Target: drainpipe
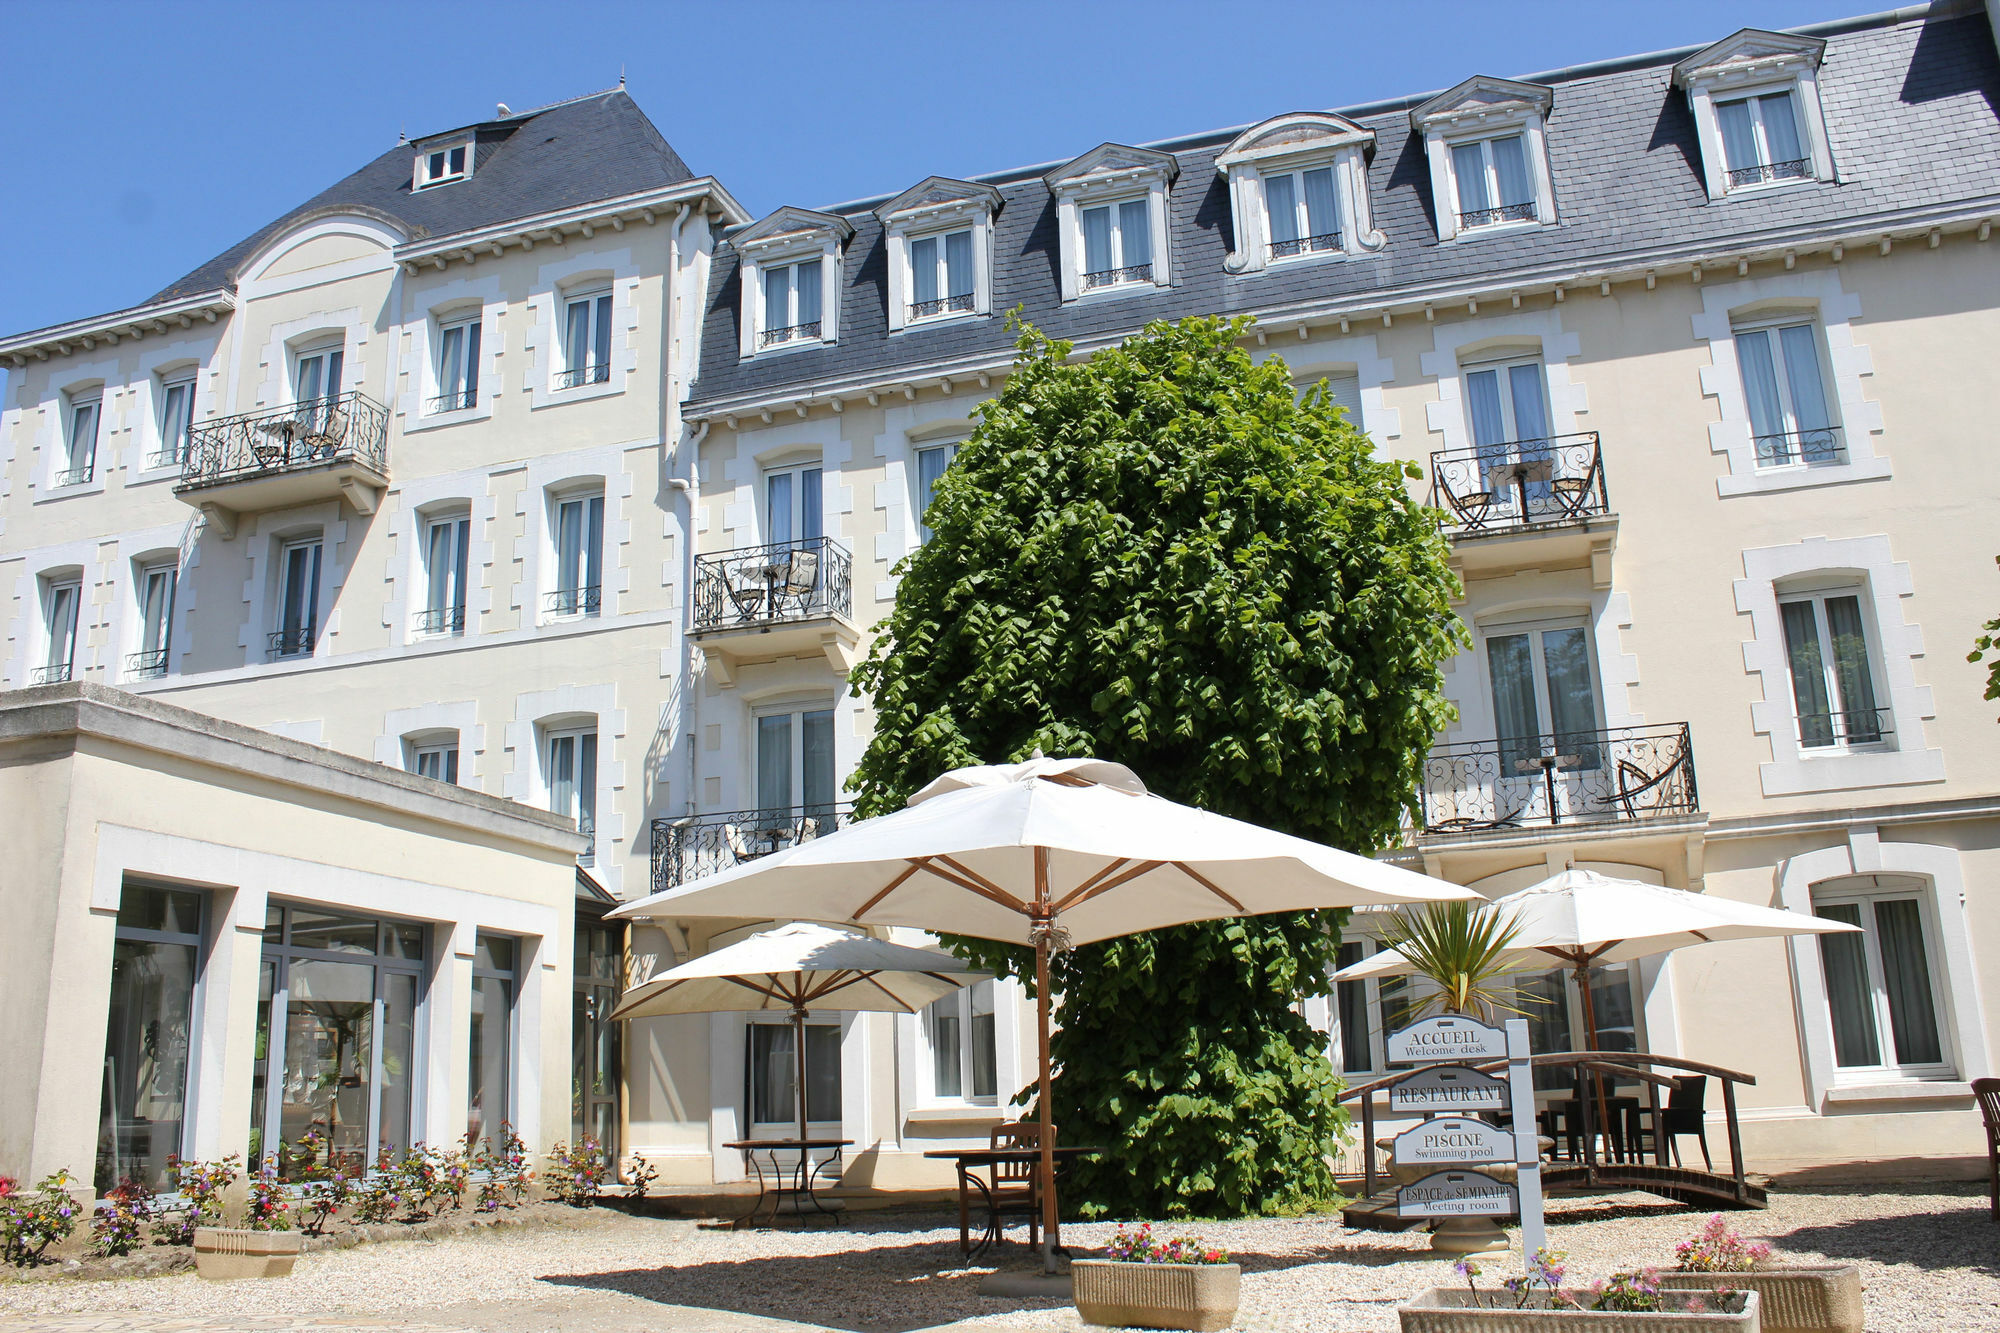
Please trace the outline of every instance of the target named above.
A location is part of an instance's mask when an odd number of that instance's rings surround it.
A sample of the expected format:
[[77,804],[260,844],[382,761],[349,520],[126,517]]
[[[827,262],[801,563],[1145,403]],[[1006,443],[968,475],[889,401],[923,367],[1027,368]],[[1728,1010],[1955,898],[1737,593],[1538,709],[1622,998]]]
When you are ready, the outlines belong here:
[[[668,454],[682,447],[683,420],[677,372],[681,351],[680,342],[679,265],[683,227],[694,208],[691,202],[680,206],[670,229],[665,302],[665,340],[664,391],[666,399],[666,428],[664,433]],[[687,659],[686,623],[682,627],[682,707],[684,716],[692,718],[693,701],[688,689],[693,677]],[[691,540],[694,492],[692,482],[669,477],[669,488],[686,492],[688,499],[688,521],[682,528],[682,542],[685,546]],[[692,812],[693,747],[690,743],[690,784],[688,809]],[[683,581],[683,602],[689,597],[688,583]]]
[[681,695],[686,722],[687,768],[686,812],[690,817],[696,813],[697,739],[699,732],[699,694],[694,668],[695,649],[686,641],[692,622],[696,513],[699,496],[699,449],[713,423],[703,418],[686,444],[688,477],[669,478],[668,487],[683,494],[686,502],[682,527],[684,616],[682,624],[683,648]]

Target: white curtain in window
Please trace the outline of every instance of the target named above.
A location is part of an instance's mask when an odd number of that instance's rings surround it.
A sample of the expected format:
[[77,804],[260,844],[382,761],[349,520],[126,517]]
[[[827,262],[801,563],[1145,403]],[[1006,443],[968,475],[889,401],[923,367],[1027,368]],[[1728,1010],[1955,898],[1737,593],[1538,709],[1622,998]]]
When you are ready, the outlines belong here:
[[937,261],[938,240],[934,237],[927,237],[912,242],[910,246],[910,258],[912,285],[911,299],[914,304],[933,302],[938,298]]
[[972,234],[969,230],[949,234],[945,238],[945,247],[947,278],[947,295],[954,297],[971,296],[974,291],[974,275]]
[[822,260],[814,259],[796,265],[797,309],[796,323],[800,325],[816,325],[822,320]]
[[600,585],[603,509],[603,498],[598,495],[564,500],[558,505],[556,543],[557,565],[557,587],[560,592],[573,593]]
[[469,406],[477,388],[480,324],[474,323],[445,329],[441,337],[439,382],[441,394],[461,401],[454,405]]
[[1539,753],[1540,718],[1536,700],[1532,650],[1528,634],[1511,634],[1491,637],[1488,641],[1488,657],[1494,700],[1497,735],[1503,754],[1502,779],[1513,777],[1512,759]]
[[1487,209],[1492,206],[1487,186],[1483,145],[1476,143],[1453,146],[1451,154],[1461,214],[1473,214]]
[[1492,140],[1491,147],[1499,193],[1499,203],[1503,206],[1515,206],[1531,203],[1533,199],[1533,188],[1525,157],[1524,143],[1521,136],[1516,135]]
[[1803,433],[1823,430],[1830,424],[1817,347],[1818,340],[1815,328],[1810,323],[1782,327],[1778,332],[1790,394],[1793,419],[1797,430]]
[[1931,971],[1926,954],[1920,902],[1911,898],[1875,900],[1873,907],[1892,1037],[1899,1065],[1929,1065],[1941,1063],[1943,1056],[1931,991]]
[[172,565],[145,570],[142,598],[142,624],[141,651],[150,654],[166,649],[169,641],[176,572]]
[[764,327],[767,332],[788,327],[792,324],[790,298],[793,269],[789,266],[768,268],[763,273],[764,291]]
[[929,542],[933,534],[931,528],[923,520],[935,495],[935,488],[954,458],[958,448],[956,444],[921,449],[917,451],[918,484],[917,489],[920,545]]
[[1768,163],[1784,163],[1802,160],[1807,156],[1801,143],[1791,93],[1787,91],[1758,97],[1758,112],[1762,123]]
[[281,627],[287,637],[287,650],[306,650],[316,627],[317,595],[320,571],[321,545],[315,542],[289,547],[286,552]]
[[1716,103],[1716,111],[1723,141],[1725,164],[1729,170],[1743,170],[1760,164],[1750,106],[1747,98]]
[[1288,174],[1266,177],[1265,188],[1271,233],[1270,238],[1273,243],[1287,243],[1299,239],[1297,223],[1294,178]]
[[1119,205],[1119,229],[1122,254],[1120,266],[1127,268],[1151,264],[1152,260],[1148,200],[1140,199],[1125,202]]
[[1482,449],[1508,442],[1499,381],[1499,372],[1493,369],[1470,372],[1465,379],[1467,401],[1474,444]]
[[1550,433],[1543,383],[1543,368],[1539,363],[1508,366],[1508,386],[1513,408],[1515,439],[1524,441],[1545,439]]
[[1834,738],[1832,708],[1828,693],[1824,661],[1813,602],[1787,602],[1780,607],[1802,746],[1811,747],[1832,745]]
[[938,999],[928,1007],[929,1033],[933,1065],[933,1093],[939,1097],[960,1097],[964,1095],[961,1075],[962,1059],[959,1006],[961,998],[956,993]]
[[[1584,628],[1573,627],[1543,631],[1541,635],[1551,729],[1555,734],[1572,736],[1596,731],[1597,711],[1591,670],[1589,636]],[[1574,753],[1579,747],[1572,741],[1559,747],[1566,753]],[[1584,762],[1583,768],[1596,767],[1593,762]]]
[[1083,209],[1082,220],[1085,256],[1084,270],[1087,274],[1105,272],[1113,267],[1111,237],[1111,213],[1108,207]]
[[81,589],[77,585],[65,584],[51,588],[48,601],[49,648],[45,665],[52,667],[65,667],[73,664]]
[[758,717],[757,725],[757,807],[764,811],[788,811],[793,805],[792,766],[792,714]]
[[[1865,935],[1832,932],[1818,937],[1834,1037],[1836,1066],[1845,1067],[1873,1067],[1882,1064],[1867,964]],[[1861,905],[1855,902],[1817,905],[1815,915],[1850,925],[1863,926]]]
[[191,423],[193,382],[180,382],[165,386],[160,420],[161,458],[166,461],[174,461],[180,458],[186,445]]
[[805,809],[808,814],[828,814],[835,804],[836,792],[833,714],[831,709],[806,711],[800,715],[802,734],[802,783]]
[[75,404],[72,410],[68,453],[70,470],[89,470],[93,463],[98,430],[100,403],[95,399]]
[[1738,360],[1741,366],[1753,433],[1756,438],[1759,462],[1763,464],[1789,460],[1790,452],[1783,438],[1787,431],[1769,330],[1756,330],[1737,335]]
[[1329,236],[1339,231],[1338,213],[1332,168],[1320,168],[1303,172],[1303,179],[1307,217],[1308,234],[1312,236]]
[[972,1096],[979,1099],[997,1095],[997,1035],[995,1009],[995,984],[991,979],[973,983],[969,990],[968,1001],[970,1012],[970,1041],[969,1062],[971,1066]]
[[1882,738],[1861,611],[1858,596],[1829,597],[1825,603],[1829,634],[1832,640],[1836,683],[1839,691],[1843,716],[1840,729],[1850,743],[1874,743]]

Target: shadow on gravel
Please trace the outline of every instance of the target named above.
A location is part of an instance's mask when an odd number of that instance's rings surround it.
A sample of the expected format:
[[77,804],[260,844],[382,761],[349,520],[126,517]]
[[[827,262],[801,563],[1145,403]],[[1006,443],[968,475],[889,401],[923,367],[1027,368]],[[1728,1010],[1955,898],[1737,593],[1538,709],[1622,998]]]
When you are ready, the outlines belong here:
[[1806,1226],[1768,1237],[1780,1250],[1814,1252],[1835,1260],[1856,1259],[1935,1270],[1966,1269],[2000,1276],[2000,1227],[1994,1224],[1987,1199],[1978,1197],[1961,1206],[1946,1207],[1931,1213],[1860,1219],[1817,1226]]

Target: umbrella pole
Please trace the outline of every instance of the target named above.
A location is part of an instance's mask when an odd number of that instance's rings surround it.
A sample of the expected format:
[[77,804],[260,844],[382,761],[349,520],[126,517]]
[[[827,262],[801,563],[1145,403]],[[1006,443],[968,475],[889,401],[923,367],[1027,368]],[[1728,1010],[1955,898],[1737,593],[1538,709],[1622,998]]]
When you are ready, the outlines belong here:
[[1039,1059],[1040,1161],[1043,1263],[1045,1275],[1057,1272],[1054,1251],[1058,1209],[1054,1186],[1053,1122],[1050,1035],[1051,1016],[1050,949],[1053,915],[1049,905],[1048,854],[1045,847],[1034,848],[1035,906],[1030,919],[1036,950],[1037,1014]]
[[[795,1035],[797,1126],[799,1140],[803,1143],[807,1136],[807,1107],[805,1033],[805,1021],[809,1012],[796,1004],[791,1012]],[[806,1155],[805,1149],[801,1146],[801,1159],[802,1165]]]
[[[1575,976],[1580,992],[1587,1042],[1587,1050],[1596,1051],[1599,1041],[1590,976],[1590,962],[1586,959],[1575,964]],[[1608,1106],[1601,1075],[1597,1070],[1591,1069],[1589,1075],[1597,1106],[1599,1123],[1606,1138],[1607,1147],[1612,1141],[1612,1131],[1608,1115]]]

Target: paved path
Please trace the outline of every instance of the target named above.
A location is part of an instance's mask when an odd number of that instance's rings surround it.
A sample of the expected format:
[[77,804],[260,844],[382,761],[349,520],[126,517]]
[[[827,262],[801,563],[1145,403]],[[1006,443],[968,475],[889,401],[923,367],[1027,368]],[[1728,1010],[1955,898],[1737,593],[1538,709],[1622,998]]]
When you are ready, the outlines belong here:
[[[545,1333],[566,1333],[584,1327],[595,1333],[825,1333],[816,1326],[698,1307],[674,1306],[598,1293],[579,1293],[539,1302],[511,1302],[454,1307],[436,1311],[435,1319],[418,1322],[342,1316],[220,1316],[164,1320],[82,1315],[0,1318],[0,1333]],[[1006,1333],[993,1325],[959,1324],[912,1333]]]

